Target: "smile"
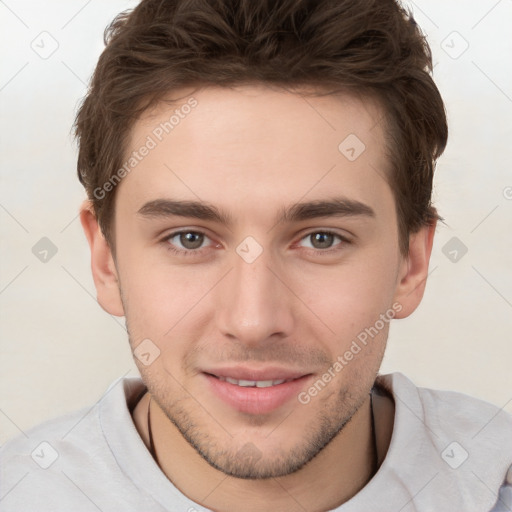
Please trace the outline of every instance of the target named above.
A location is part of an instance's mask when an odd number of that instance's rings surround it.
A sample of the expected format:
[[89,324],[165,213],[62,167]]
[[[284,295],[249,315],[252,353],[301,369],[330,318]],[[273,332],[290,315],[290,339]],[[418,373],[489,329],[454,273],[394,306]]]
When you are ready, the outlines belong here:
[[215,401],[219,400],[226,406],[235,411],[255,415],[269,414],[280,409],[287,404],[295,403],[299,394],[314,375],[282,369],[251,370],[237,367],[228,369],[203,371],[202,376],[208,389]]
[[222,381],[242,387],[250,387],[265,388],[279,385],[290,381],[295,379],[262,380],[257,381],[253,380],[239,380],[227,377],[217,377]]

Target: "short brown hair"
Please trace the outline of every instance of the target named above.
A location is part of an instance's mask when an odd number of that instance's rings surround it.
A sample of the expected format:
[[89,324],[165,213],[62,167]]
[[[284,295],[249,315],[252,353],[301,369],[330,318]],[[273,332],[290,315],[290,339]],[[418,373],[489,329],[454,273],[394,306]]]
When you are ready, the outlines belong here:
[[104,236],[113,248],[112,224],[115,201],[115,188],[98,198],[96,190],[111,179],[121,166],[131,128],[143,112],[178,88],[193,86],[231,86],[250,83],[261,83],[283,87],[313,86],[319,90],[349,91],[377,98],[385,113],[387,146],[392,172],[387,178],[395,196],[401,252],[407,255],[409,235],[438,218],[437,213],[431,202],[433,175],[436,161],[446,146],[448,131],[443,101],[432,77],[432,59],[429,45],[410,13],[394,0],[144,0],[132,11],[126,11],[117,16],[105,32],[105,47],[75,121],[75,131],[79,144],[78,175],[92,203]]

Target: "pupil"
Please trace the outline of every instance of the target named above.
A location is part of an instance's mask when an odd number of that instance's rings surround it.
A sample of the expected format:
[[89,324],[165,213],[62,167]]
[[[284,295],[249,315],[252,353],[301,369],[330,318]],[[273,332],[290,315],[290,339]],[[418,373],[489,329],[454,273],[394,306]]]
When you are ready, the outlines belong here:
[[326,233],[317,233],[313,235],[313,240],[312,245],[316,248],[327,248],[331,246],[333,241],[333,235]]
[[204,238],[202,234],[191,232],[186,233],[182,233],[180,236],[180,241],[184,247],[190,249],[194,249],[199,248],[202,244]]

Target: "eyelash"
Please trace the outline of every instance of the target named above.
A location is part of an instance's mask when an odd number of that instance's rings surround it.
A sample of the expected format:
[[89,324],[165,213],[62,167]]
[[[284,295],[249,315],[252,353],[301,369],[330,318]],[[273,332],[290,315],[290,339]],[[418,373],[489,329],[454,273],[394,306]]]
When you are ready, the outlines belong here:
[[195,256],[199,254],[203,248],[197,249],[190,249],[186,250],[182,249],[176,249],[169,241],[176,236],[181,234],[188,233],[192,233],[202,235],[209,238],[206,234],[200,231],[190,230],[181,230],[172,233],[168,235],[162,240],[166,245],[167,250],[171,252],[180,256],[184,256],[188,257],[191,256]]
[[[349,245],[352,243],[349,239],[333,231],[327,230],[315,230],[317,231],[312,231],[304,235],[299,241],[301,241],[314,234],[320,233],[326,235],[331,235],[340,241],[332,247],[326,249],[304,248],[309,251],[313,251],[318,255],[330,255],[334,252],[341,250],[340,246]],[[204,232],[192,230],[179,230],[181,231],[176,231],[166,236],[162,241],[162,242],[166,244],[166,249],[175,255],[190,257],[196,256],[205,248],[183,250],[185,249],[176,249],[169,241],[178,235],[186,233],[192,233],[202,235],[207,238],[209,238]]]
[[351,244],[351,241],[347,238],[333,231],[327,230],[315,230],[317,231],[312,231],[303,236],[299,241],[301,241],[310,237],[315,234],[331,235],[339,240],[340,242],[326,249],[304,248],[308,251],[314,251],[315,255],[328,256],[334,253],[338,252],[343,249],[344,246]]

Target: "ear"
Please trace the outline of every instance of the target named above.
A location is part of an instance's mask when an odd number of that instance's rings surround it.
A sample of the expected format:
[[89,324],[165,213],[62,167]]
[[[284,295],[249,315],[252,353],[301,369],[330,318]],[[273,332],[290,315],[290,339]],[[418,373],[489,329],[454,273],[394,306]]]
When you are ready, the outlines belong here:
[[403,257],[399,272],[399,279],[395,293],[394,301],[401,303],[402,309],[396,314],[395,318],[405,318],[412,314],[419,305],[423,297],[428,275],[428,270],[435,230],[437,222],[435,220],[431,225],[423,227],[418,232],[410,234],[409,241],[409,252],[407,256]]
[[91,250],[91,267],[94,281],[97,293],[97,300],[101,307],[108,313],[115,316],[124,316],[124,312],[120,292],[119,281],[117,271],[110,247],[102,233],[93,210],[91,201],[85,200],[80,209],[80,220]]

